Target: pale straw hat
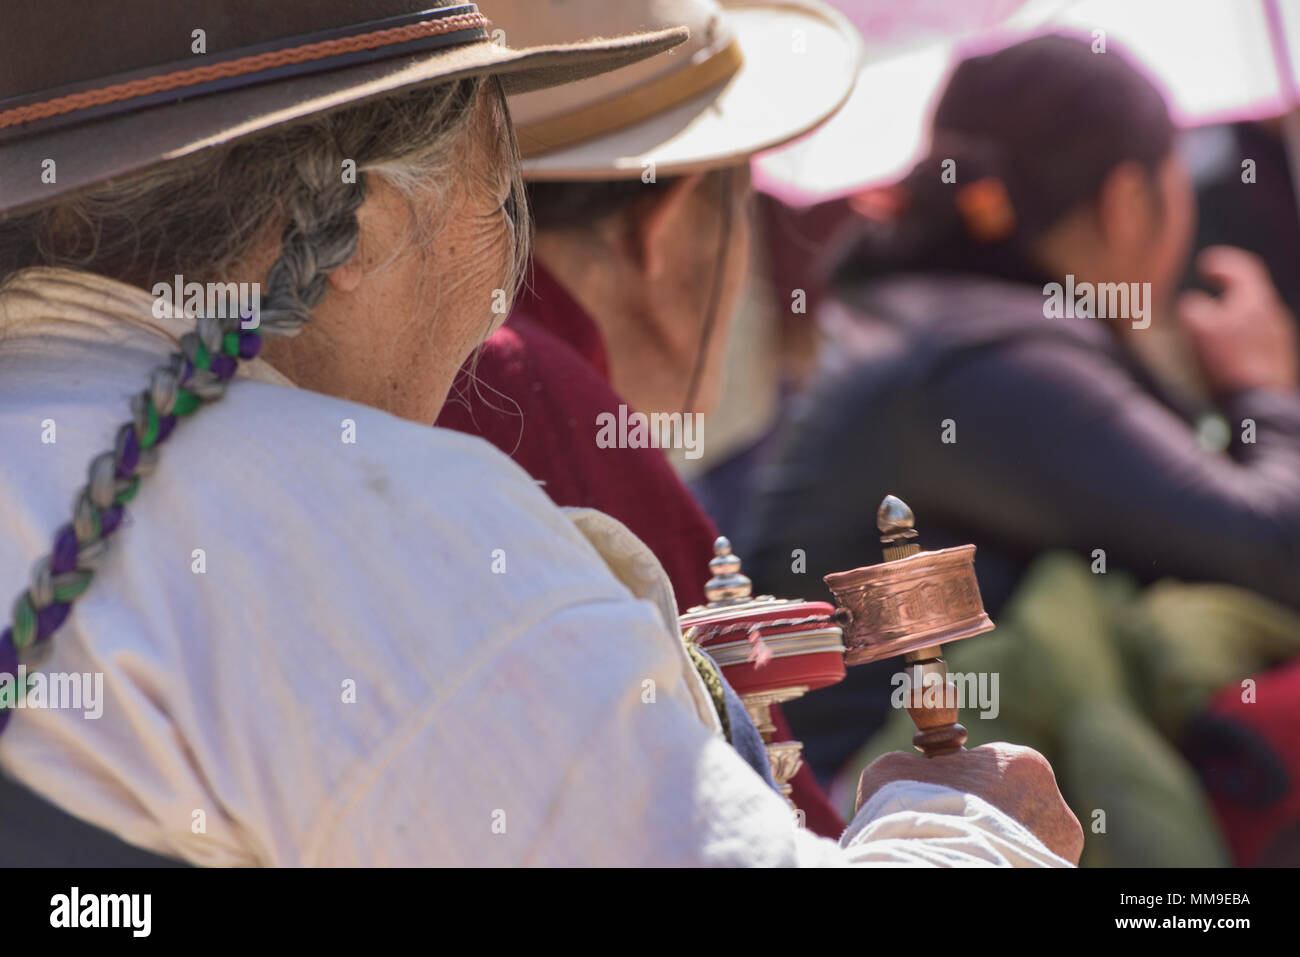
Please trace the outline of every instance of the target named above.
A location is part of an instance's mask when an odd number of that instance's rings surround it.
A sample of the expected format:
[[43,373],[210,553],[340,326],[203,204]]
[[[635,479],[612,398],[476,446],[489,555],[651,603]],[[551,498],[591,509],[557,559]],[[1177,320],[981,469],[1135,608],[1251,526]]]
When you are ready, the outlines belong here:
[[835,113],[850,96],[863,61],[862,41],[853,26],[837,10],[817,0],[505,0],[493,3],[495,23],[511,46],[572,42],[578,38],[655,30],[682,23],[690,29],[690,40],[667,54],[563,87],[514,95],[509,102],[519,135],[526,177],[538,180],[604,180],[637,177],[651,160],[658,176],[729,166],[810,132]]

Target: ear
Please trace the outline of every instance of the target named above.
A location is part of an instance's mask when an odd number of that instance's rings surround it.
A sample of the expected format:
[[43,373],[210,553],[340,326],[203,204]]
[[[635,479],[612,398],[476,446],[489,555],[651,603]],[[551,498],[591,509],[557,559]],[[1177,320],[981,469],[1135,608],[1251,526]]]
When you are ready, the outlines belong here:
[[355,253],[346,263],[330,272],[328,278],[330,285],[340,292],[352,292],[359,286],[363,271],[360,265],[359,258]]
[[1149,241],[1152,224],[1156,215],[1156,186],[1146,168],[1136,161],[1129,160],[1117,165],[1104,179],[1098,198],[1098,219],[1102,237],[1106,244],[1123,255]]
[[353,292],[358,288],[365,274],[365,266],[374,264],[374,255],[382,255],[381,250],[391,250],[405,224],[414,222],[415,210],[384,177],[371,177],[368,181],[365,199],[357,209],[358,241],[350,258],[329,274],[330,286],[342,293]]
[[676,230],[689,208],[688,201],[705,178],[701,172],[679,177],[664,187],[655,189],[645,201],[634,204],[627,212],[628,238],[631,244],[631,252],[639,269],[649,278],[659,279],[671,263],[670,246],[681,234]]

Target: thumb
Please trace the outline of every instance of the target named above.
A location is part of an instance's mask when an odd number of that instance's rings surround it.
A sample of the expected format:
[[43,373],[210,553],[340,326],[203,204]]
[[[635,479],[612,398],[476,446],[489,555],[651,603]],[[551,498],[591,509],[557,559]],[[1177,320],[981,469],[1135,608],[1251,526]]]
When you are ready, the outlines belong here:
[[1193,331],[1199,331],[1208,327],[1213,321],[1214,317],[1218,310],[1218,304],[1214,298],[1207,293],[1197,290],[1184,293],[1179,299],[1177,313],[1179,320]]
[[1205,248],[1197,258],[1197,270],[1204,277],[1225,288],[1241,278],[1243,274],[1251,271],[1254,264],[1251,254],[1239,248],[1225,245],[1216,245]]

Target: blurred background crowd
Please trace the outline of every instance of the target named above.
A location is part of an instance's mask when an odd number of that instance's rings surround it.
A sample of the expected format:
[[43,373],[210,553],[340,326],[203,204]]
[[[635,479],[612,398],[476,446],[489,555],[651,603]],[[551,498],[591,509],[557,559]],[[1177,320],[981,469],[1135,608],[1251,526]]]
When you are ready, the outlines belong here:
[[[864,34],[867,64],[847,108],[810,137],[757,159],[747,228],[752,268],[727,338],[723,384],[701,460],[675,459],[713,524],[730,536],[759,592],[824,599],[823,574],[878,560],[875,506],[890,492],[911,504],[925,548],[975,543],[978,578],[997,631],[951,649],[953,670],[1000,672],[1004,691],[997,718],[963,715],[973,741],[1021,741],[1047,754],[1089,839],[1083,865],[1246,865],[1300,863],[1300,404],[1296,318],[1300,308],[1300,225],[1294,176],[1300,169],[1300,4],[1222,0],[1194,2],[914,3],[832,0]],[[785,705],[785,713],[835,811],[848,814],[860,769],[884,751],[908,747],[911,722],[889,704],[891,662],[850,670],[847,681]],[[1149,318],[1047,318],[1045,286],[1072,281],[1147,283]]]

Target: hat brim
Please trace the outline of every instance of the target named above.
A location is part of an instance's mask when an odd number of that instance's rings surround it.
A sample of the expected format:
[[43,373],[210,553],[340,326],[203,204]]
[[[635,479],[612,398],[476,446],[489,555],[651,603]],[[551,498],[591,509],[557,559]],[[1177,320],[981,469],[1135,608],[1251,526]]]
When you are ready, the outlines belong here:
[[[482,75],[499,75],[507,94],[523,93],[580,80],[642,60],[682,43],[689,34],[684,27],[608,39],[515,50],[488,41],[406,56],[194,98],[0,143],[0,217],[25,212],[109,180],[124,177],[308,117],[408,89]],[[45,182],[46,160],[54,160],[54,182]]]
[[742,51],[744,64],[726,83],[636,125],[579,144],[525,159],[523,167],[526,179],[544,181],[621,179],[641,176],[646,162],[654,161],[655,176],[679,174],[729,166],[789,142],[817,128],[843,106],[851,94],[863,62],[863,45],[854,26],[834,8],[814,0],[721,0],[731,29]]

